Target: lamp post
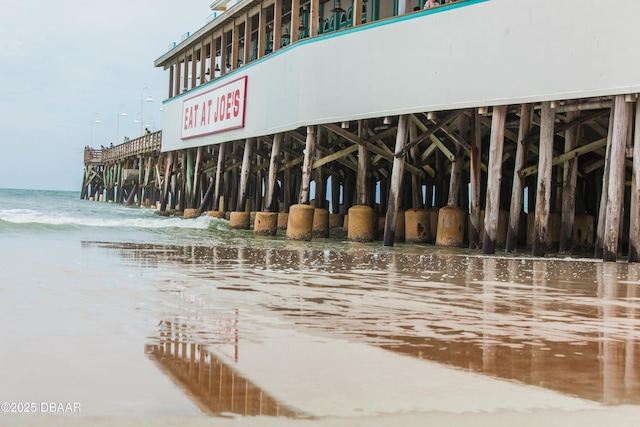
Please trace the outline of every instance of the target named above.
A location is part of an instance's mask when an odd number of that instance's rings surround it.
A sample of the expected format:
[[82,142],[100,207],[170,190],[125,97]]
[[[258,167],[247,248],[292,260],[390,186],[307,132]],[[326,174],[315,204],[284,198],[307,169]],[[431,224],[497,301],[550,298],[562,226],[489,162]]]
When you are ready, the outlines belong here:
[[95,124],[99,124],[100,122],[99,117],[98,119],[98,114],[99,113],[95,112],[92,114],[91,123],[91,136],[90,143],[92,148],[93,146],[93,125]]
[[118,107],[117,114],[117,127],[116,144],[119,144],[119,124],[120,116],[126,116],[128,115],[125,108],[126,108],[124,104],[120,104]]
[[[141,115],[140,126],[140,134],[142,137],[143,133],[143,108],[144,102],[153,102],[153,99],[151,95],[150,90],[147,86],[142,89],[141,100],[141,107],[140,111]],[[146,97],[145,99],[145,95],[146,93]]]

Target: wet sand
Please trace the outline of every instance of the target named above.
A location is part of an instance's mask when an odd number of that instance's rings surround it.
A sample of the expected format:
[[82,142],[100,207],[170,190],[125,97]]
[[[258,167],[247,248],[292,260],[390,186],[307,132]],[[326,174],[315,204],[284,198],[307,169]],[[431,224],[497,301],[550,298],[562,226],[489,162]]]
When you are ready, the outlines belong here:
[[355,245],[332,250],[330,245],[266,242],[247,247],[190,247],[50,239],[8,239],[3,243],[0,282],[0,326],[4,351],[0,352],[0,402],[78,402],[81,414],[0,414],[0,425],[296,425],[603,425],[635,425],[640,411],[640,379],[638,339],[640,269],[633,265],[559,259],[485,258],[452,251],[427,249],[387,250],[371,245]]

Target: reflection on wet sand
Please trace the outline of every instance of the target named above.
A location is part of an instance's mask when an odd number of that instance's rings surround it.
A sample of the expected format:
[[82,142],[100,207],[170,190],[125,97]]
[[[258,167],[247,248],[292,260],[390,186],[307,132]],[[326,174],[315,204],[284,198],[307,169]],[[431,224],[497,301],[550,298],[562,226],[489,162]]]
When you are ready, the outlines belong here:
[[[164,321],[160,323],[158,342],[145,346],[145,352],[158,367],[189,394],[202,410],[211,415],[236,414],[251,416],[263,415],[267,416],[306,417],[303,413],[291,409],[276,400],[239,373],[212,352],[205,349],[203,345],[195,343],[184,325]],[[236,335],[237,331],[228,329],[221,333]]]
[[[127,258],[160,265],[178,263],[180,272],[193,280],[170,280],[159,284],[159,290],[182,293],[195,301],[180,319],[200,331],[190,343],[196,345],[218,345],[207,337],[211,327],[195,318],[222,308],[235,309],[241,304],[262,309],[295,326],[296,330],[330,339],[343,339],[503,379],[507,379],[610,405],[640,404],[640,374],[638,370],[638,320],[640,275],[636,265],[585,261],[514,258],[485,258],[443,253],[410,254],[394,252],[377,252],[372,249],[339,251],[296,248],[216,247],[212,248],[86,243],[118,252]],[[245,340],[252,341],[252,318],[246,307],[240,316],[240,348]],[[167,312],[175,312],[176,307],[165,301]],[[152,348],[163,349],[161,332],[159,340]],[[226,405],[224,411],[238,411]]]

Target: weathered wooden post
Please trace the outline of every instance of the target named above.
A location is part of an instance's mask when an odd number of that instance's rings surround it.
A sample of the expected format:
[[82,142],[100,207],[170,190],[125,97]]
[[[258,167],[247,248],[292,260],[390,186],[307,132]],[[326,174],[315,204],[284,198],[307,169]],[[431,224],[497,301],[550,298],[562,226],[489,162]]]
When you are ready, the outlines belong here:
[[[422,184],[420,176],[416,174],[411,174],[412,194],[412,207],[415,209],[423,209],[424,205],[422,195]],[[420,155],[417,144],[410,148],[410,158],[413,165],[419,168],[420,166]],[[410,143],[419,139],[417,126],[414,122],[410,121],[409,126],[409,139]]]
[[164,187],[162,195],[162,199],[160,209],[161,212],[166,210],[167,205],[169,198],[169,187],[172,175],[172,171],[173,167],[174,157],[178,153],[172,152],[167,155],[165,168],[164,179]]
[[315,130],[313,126],[307,126],[307,134],[305,144],[305,153],[302,170],[302,177],[298,202],[300,203],[291,206],[289,213],[286,237],[293,240],[311,240],[312,236],[313,218],[314,208],[309,205],[312,161],[315,147]]
[[469,202],[470,208],[470,216],[468,237],[470,249],[478,248],[480,240],[480,195],[481,173],[480,167],[481,153],[481,121],[477,109],[473,109],[471,117],[471,125],[472,129],[471,136],[470,165],[470,198]]
[[220,199],[222,188],[223,178],[225,170],[225,158],[227,143],[220,143],[219,146],[217,162],[216,174],[215,181],[215,186],[213,198],[213,203],[212,210],[216,212],[222,210],[220,207]]
[[624,95],[616,95],[615,100],[613,130],[611,138],[611,156],[610,154],[609,185],[607,199],[605,227],[603,243],[603,257],[604,261],[616,261],[617,257],[618,241],[624,200],[625,156],[629,119],[629,113],[630,103],[626,103]]
[[[360,145],[358,147],[358,169],[357,176],[356,195],[357,205],[369,205],[367,186],[368,186],[368,181],[367,176],[369,172],[370,164],[370,155],[368,150],[364,146]],[[358,135],[360,138],[364,137],[364,130],[362,120],[358,120]]]
[[546,251],[546,245],[548,230],[551,196],[552,174],[553,143],[554,139],[554,127],[555,113],[551,106],[550,102],[542,102],[540,134],[538,168],[537,193],[536,199],[535,218],[533,245],[533,256],[544,256]]
[[633,168],[631,186],[630,217],[629,238],[629,245],[628,262],[636,263],[640,261],[640,96],[636,102],[635,119],[635,125],[633,143]]
[[246,212],[247,190],[249,182],[249,178],[254,145],[256,140],[255,138],[247,138],[245,142],[243,158],[241,170],[236,208],[235,212],[231,213],[229,228],[249,229],[250,225],[250,212]]
[[[464,163],[464,151],[462,145],[456,142],[456,151],[454,159],[451,166],[451,173],[450,177],[448,198],[447,205],[450,206],[459,206],[461,182],[462,180],[462,170]],[[461,139],[466,139],[469,127],[469,117],[466,115],[461,115],[458,119],[459,122],[458,127]]]
[[311,172],[313,157],[315,146],[315,130],[313,126],[307,126],[307,131],[305,153],[302,170],[302,178],[299,196],[299,204],[308,204],[310,199],[310,192]]
[[524,178],[520,177],[519,172],[524,166],[526,161],[528,149],[526,139],[530,133],[532,113],[533,111],[532,104],[522,104],[520,114],[520,120],[515,160],[510,207],[510,214],[505,247],[506,252],[513,252],[515,248],[516,244],[523,204],[523,200]]
[[193,185],[192,190],[193,194],[189,203],[191,208],[195,208],[198,205],[197,200],[199,184],[199,179],[201,164],[202,153],[203,147],[201,146],[197,148],[194,170],[193,175]]
[[[564,163],[563,168],[562,201],[559,252],[564,253],[571,251],[573,244],[573,231],[575,219],[576,190],[578,161],[577,157],[572,157]],[[564,152],[566,153],[577,147],[579,135],[579,125],[574,125],[565,130],[565,143]],[[579,112],[568,112],[565,119],[569,123],[578,118]]]
[[600,196],[600,202],[598,212],[598,219],[595,244],[595,258],[603,258],[604,239],[606,218],[607,209],[606,209],[609,185],[610,156],[611,140],[613,132],[613,123],[615,111],[615,103],[611,108],[608,127],[606,151],[605,156],[602,179],[602,190]]
[[500,203],[500,194],[502,163],[502,158],[504,142],[504,134],[507,110],[507,105],[493,107],[493,113],[490,140],[490,145],[488,169],[488,180],[485,207],[485,212],[484,223],[485,233],[483,243],[483,254],[494,254],[495,250]]
[[274,201],[275,189],[277,180],[278,166],[280,155],[280,151],[283,138],[283,133],[278,133],[273,136],[273,141],[270,159],[270,161],[265,198],[264,211],[278,211],[278,208],[274,209],[275,205]]
[[384,246],[393,246],[395,239],[395,232],[400,196],[402,177],[404,170],[404,157],[403,151],[407,138],[407,128],[409,119],[407,115],[401,115],[398,121],[398,125],[394,155],[389,193],[389,196],[383,243]]

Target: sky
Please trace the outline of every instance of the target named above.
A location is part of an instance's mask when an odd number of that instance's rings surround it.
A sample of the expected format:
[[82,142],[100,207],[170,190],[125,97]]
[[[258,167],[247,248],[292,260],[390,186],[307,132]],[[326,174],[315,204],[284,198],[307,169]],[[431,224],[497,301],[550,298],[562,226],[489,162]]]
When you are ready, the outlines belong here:
[[34,0],[28,1],[0,0],[0,132],[0,188],[7,188],[81,191],[84,147],[90,145],[97,146],[121,143],[124,136],[134,138],[140,135],[140,125],[133,122],[141,113],[141,98],[151,96],[154,101],[143,104],[144,125],[156,130],[162,129],[162,102],[168,95],[168,71],[154,67],[154,62],[187,32],[193,33],[206,24],[206,19],[212,13],[209,8],[210,0],[112,0],[107,2],[91,0]]

